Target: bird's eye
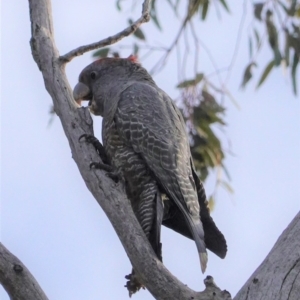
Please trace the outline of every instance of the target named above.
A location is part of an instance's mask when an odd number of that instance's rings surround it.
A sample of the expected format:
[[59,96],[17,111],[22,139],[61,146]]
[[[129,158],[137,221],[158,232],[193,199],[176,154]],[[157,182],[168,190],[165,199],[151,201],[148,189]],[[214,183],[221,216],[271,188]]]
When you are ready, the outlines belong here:
[[91,72],[90,76],[92,80],[93,78],[93,81],[96,77],[96,73],[94,70],[93,72]]

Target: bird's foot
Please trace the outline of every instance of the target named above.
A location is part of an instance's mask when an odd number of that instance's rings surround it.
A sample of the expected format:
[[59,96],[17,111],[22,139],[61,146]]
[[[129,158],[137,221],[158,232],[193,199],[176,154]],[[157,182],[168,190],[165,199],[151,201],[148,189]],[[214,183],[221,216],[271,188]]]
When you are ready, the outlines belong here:
[[107,164],[105,164],[101,162],[93,162],[90,164],[90,168],[99,169],[103,170],[107,172],[106,175],[110,178],[116,183],[119,183],[117,182],[121,181],[121,177],[119,173],[111,166]]
[[126,279],[128,279],[125,286],[127,289],[129,293],[129,297],[131,297],[131,296],[142,288],[145,289],[145,287],[140,281],[138,277],[133,270],[131,274],[125,276]]
[[95,148],[99,155],[102,161],[106,164],[108,164],[109,161],[106,154],[104,147],[98,139],[94,136],[92,135],[84,134],[80,136],[78,140],[81,141],[83,138],[85,141],[86,142],[92,144]]

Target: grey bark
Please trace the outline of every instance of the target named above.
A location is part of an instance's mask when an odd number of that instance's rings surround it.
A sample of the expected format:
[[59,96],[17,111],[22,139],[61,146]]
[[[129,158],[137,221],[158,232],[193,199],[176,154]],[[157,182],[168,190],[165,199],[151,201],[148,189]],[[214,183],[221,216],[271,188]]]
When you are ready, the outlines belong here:
[[300,211],[293,220],[280,236],[272,249],[266,258],[249,279],[235,297],[234,300],[257,300],[261,299],[266,300],[300,300]]
[[32,299],[39,300],[49,300],[45,294],[33,276],[23,263],[16,257],[6,249],[2,243],[0,243],[0,281],[6,291],[12,300],[28,300]]

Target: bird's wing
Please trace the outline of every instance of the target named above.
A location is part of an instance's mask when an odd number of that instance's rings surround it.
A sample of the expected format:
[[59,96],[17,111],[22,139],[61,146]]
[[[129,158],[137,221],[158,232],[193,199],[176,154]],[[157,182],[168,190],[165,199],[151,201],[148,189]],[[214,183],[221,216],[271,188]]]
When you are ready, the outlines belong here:
[[200,257],[202,271],[205,271],[207,259],[203,228],[199,215],[200,210],[195,183],[193,177],[190,161],[190,154],[188,138],[181,120],[180,112],[176,108],[172,101],[163,91],[152,85],[141,83],[134,83],[120,94],[118,105],[114,118],[120,137],[138,153],[142,156],[148,166],[152,171],[159,184],[169,197],[174,201],[176,205],[182,213],[196,243]]

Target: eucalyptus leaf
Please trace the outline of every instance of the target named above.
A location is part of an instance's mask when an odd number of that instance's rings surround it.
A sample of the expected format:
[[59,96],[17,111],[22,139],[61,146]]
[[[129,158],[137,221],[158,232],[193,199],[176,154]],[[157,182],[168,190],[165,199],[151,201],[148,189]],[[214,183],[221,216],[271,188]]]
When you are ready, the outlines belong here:
[[256,66],[256,63],[252,62],[250,63],[249,63],[244,72],[243,79],[241,85],[242,88],[245,88],[246,84],[249,82],[252,77],[252,72],[253,66]]
[[141,29],[139,27],[133,34],[135,37],[141,40],[146,40],[145,36]]
[[254,15],[257,20],[262,21],[261,15],[264,5],[265,4],[261,2],[259,3],[255,3],[254,6]]
[[202,81],[202,80],[204,76],[204,74],[202,73],[198,73],[195,78],[196,79],[186,80],[180,83],[175,87],[180,88],[185,88],[193,86],[195,86]]
[[262,85],[262,84],[265,80],[273,68],[275,64],[275,61],[273,60],[269,62],[264,71],[256,87],[256,89]]
[[259,34],[256,28],[254,28],[254,35],[255,37],[257,50],[259,50],[261,45],[260,38]]
[[[145,40],[146,39],[144,34],[140,28],[137,28],[135,32],[133,34],[135,37],[141,40]],[[130,25],[132,25],[134,23],[132,19],[128,19],[129,26]]]
[[253,49],[252,40],[251,36],[249,36],[249,55],[251,60],[253,53]]
[[205,19],[207,15],[208,10],[210,2],[207,0],[206,0],[203,5],[202,9],[202,13],[201,16],[202,20],[206,20]]
[[116,3],[117,10],[120,11],[122,10],[120,3],[122,0],[117,0]]
[[133,46],[133,52],[135,56],[139,51],[139,47],[135,42]]
[[291,72],[292,80],[293,90],[295,95],[297,95],[297,83],[296,78],[297,72],[296,72],[298,64],[299,64],[299,57],[297,53],[295,51],[294,55],[292,67]]
[[159,30],[162,31],[162,28],[158,20],[157,15],[156,4],[156,0],[152,0],[151,10],[150,13],[151,19],[152,19]]
[[223,6],[227,11],[229,14],[230,12],[229,8],[225,0],[220,0],[220,1]]
[[102,58],[107,57],[110,51],[110,49],[108,48],[103,48],[99,50],[94,52],[92,56],[94,57],[98,57]]

